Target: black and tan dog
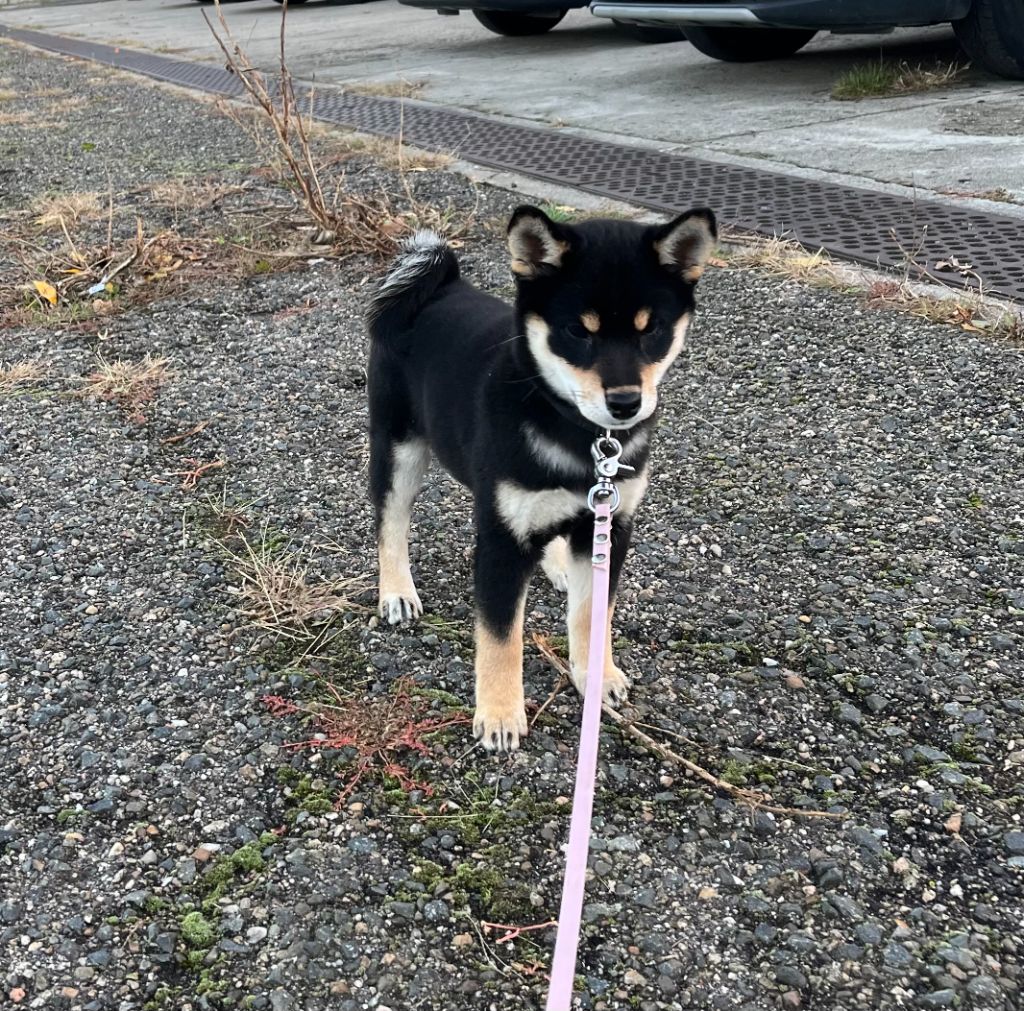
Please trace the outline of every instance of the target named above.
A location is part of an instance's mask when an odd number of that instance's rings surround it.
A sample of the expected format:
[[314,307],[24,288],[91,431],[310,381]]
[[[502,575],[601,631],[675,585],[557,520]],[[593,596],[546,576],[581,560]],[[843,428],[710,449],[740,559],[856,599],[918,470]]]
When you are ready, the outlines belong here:
[[[522,679],[522,629],[528,580],[539,561],[555,585],[567,590],[569,646],[573,681],[582,691],[587,667],[593,519],[585,500],[593,481],[592,443],[598,433],[611,428],[624,447],[621,460],[636,470],[617,479],[622,504],[614,516],[611,580],[612,596],[631,535],[632,517],[647,484],[646,467],[659,383],[683,346],[694,307],[694,288],[715,242],[715,218],[709,210],[690,210],[662,227],[600,219],[571,226],[550,220],[541,210],[526,205],[514,211],[507,237],[518,291],[514,308],[460,280],[456,257],[440,236],[423,231],[408,242],[374,297],[368,316],[371,344],[369,376],[372,496],[377,513],[381,615],[392,623],[417,617],[423,610],[409,569],[408,538],[411,509],[432,455],[475,496],[476,695],[475,734],[488,749],[513,750],[527,730]],[[612,702],[625,698],[628,682],[611,657],[610,613],[603,693]]]

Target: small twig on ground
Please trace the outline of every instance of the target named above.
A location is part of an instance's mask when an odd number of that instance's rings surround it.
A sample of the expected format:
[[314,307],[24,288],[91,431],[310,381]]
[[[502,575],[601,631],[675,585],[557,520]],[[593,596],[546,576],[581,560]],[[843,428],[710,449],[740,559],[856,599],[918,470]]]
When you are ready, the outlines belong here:
[[554,687],[546,700],[538,709],[530,723],[530,730],[535,725],[543,713],[560,693],[572,683],[565,674],[559,672],[559,676]]
[[[838,813],[778,806],[770,804],[767,796],[759,792],[742,788],[717,777],[702,767],[678,754],[640,730],[635,723],[622,715],[608,705],[602,705],[602,712],[625,732],[662,758],[681,766],[719,792],[728,794],[736,800],[753,808],[784,816],[842,819],[847,816],[843,813]],[[543,657],[562,675],[569,677],[568,664],[553,650],[545,637],[534,634],[532,639]]]
[[186,440],[202,432],[210,423],[210,418],[199,423],[187,431],[179,434],[161,439],[161,445],[172,445]]
[[487,942],[483,932],[475,919],[470,921],[475,931],[480,942],[481,948],[485,956],[492,966],[506,975],[514,970],[512,966],[501,959],[491,946]]
[[507,932],[502,936],[496,939],[493,944],[500,945],[506,943],[510,943],[526,933],[544,930],[558,926],[557,921],[551,920],[543,923],[526,926],[515,926],[481,921],[481,926],[486,933],[495,930],[501,930]]
[[191,469],[171,472],[169,476],[182,477],[181,488],[185,490],[194,490],[203,476],[210,471],[221,468],[226,464],[222,458],[206,462],[202,462],[189,457],[185,462],[192,465]]

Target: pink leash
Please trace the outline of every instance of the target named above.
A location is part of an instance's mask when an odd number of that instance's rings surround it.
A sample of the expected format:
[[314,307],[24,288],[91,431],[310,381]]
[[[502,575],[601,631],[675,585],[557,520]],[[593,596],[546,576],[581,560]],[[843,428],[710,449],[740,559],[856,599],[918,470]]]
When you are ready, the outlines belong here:
[[[588,664],[573,804],[566,855],[566,866],[546,1011],[571,1011],[575,973],[585,887],[599,745],[610,577],[611,533],[611,515],[619,501],[619,494],[611,480],[620,469],[631,469],[617,462],[623,447],[608,435],[597,439],[592,448],[598,482],[590,491],[588,504],[594,512],[594,534],[592,552],[592,598]],[[607,447],[612,450],[611,456],[604,453]]]

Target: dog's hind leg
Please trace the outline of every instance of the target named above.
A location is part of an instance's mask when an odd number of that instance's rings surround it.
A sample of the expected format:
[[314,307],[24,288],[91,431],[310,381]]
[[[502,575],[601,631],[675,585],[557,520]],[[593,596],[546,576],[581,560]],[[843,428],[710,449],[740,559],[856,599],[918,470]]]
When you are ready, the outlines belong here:
[[412,507],[430,463],[430,450],[425,440],[408,435],[404,441],[396,441],[387,432],[375,431],[371,434],[370,486],[376,514],[379,566],[379,614],[391,624],[419,617],[423,609],[412,578],[408,547],[409,530]]
[[[569,536],[568,601],[567,619],[571,677],[578,691],[584,695],[589,659],[589,645],[592,604],[592,559],[594,524],[593,516],[587,515],[574,523]],[[621,498],[620,506],[613,518],[609,581],[610,596],[605,634],[605,651],[603,675],[603,701],[610,704],[626,700],[629,686],[628,678],[613,661],[611,629],[617,586],[632,534],[634,514],[646,490],[648,478],[646,470],[641,470],[637,475],[618,484]]]
[[[594,518],[588,516],[576,525],[571,533],[568,575],[568,609],[567,620],[571,678],[581,696],[585,691],[589,658],[593,571],[591,558]],[[612,619],[614,614],[616,586],[631,536],[632,522],[628,516],[615,516],[612,527],[612,543],[610,565],[610,596],[605,633],[605,652],[603,672],[603,702],[613,705],[626,699],[629,686],[628,678],[615,663],[612,651]]]

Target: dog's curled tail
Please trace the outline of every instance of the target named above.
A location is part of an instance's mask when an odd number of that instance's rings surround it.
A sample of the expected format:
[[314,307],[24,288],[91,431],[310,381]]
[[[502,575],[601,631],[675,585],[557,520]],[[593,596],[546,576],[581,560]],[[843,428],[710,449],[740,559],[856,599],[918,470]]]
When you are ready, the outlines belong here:
[[387,342],[406,329],[419,311],[442,285],[459,277],[459,265],[454,253],[443,237],[431,230],[420,230],[404,242],[388,273],[375,292],[366,314],[366,321],[372,340]]

